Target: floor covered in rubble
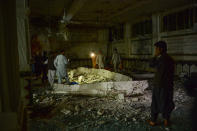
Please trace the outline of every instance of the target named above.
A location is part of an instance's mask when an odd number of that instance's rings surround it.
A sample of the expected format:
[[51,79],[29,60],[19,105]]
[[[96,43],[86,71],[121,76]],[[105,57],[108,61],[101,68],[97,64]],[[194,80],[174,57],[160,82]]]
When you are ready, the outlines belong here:
[[121,100],[111,96],[101,97],[79,96],[73,95],[53,94],[49,88],[45,87],[41,87],[38,85],[33,85],[32,89],[33,91],[33,107],[29,109],[28,126],[28,130],[33,131],[58,131],[77,130],[81,131],[85,130],[96,131],[126,131],[124,130],[133,131],[191,131],[189,115],[193,99],[186,94],[183,88],[183,79],[176,79],[175,84],[174,99],[176,106],[171,118],[172,124],[168,127],[163,127],[161,115],[158,120],[161,124],[157,125],[159,126],[151,127],[146,122],[150,117],[151,94],[152,85],[152,81],[150,78],[149,83],[149,87],[145,90],[144,94],[135,96],[125,97]]

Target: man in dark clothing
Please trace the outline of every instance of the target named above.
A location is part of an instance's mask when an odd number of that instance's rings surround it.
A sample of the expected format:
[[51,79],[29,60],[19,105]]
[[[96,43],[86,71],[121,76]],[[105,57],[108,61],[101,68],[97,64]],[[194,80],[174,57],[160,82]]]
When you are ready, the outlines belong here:
[[42,72],[42,58],[40,54],[40,52],[36,52],[36,54],[34,58],[35,64],[35,73],[37,78],[40,77],[40,76]]
[[48,59],[47,56],[47,52],[44,51],[43,53],[42,60],[42,83],[45,83],[47,80],[47,65],[43,63]]
[[51,88],[53,86],[55,74],[55,70],[56,70],[54,65],[55,53],[53,52],[51,52],[49,56],[49,57],[45,63],[45,64],[49,65],[47,66],[48,70],[48,80],[50,84]]
[[151,119],[148,123],[152,126],[156,125],[156,121],[159,113],[162,113],[162,115],[164,119],[164,124],[166,127],[169,123],[170,115],[175,106],[173,100],[173,87],[174,67],[174,62],[172,58],[167,54],[167,46],[166,42],[162,41],[158,41],[160,42],[155,43],[155,56],[152,61],[150,65],[151,66],[157,69],[156,70],[154,81],[154,87],[152,91],[152,95],[151,112]]

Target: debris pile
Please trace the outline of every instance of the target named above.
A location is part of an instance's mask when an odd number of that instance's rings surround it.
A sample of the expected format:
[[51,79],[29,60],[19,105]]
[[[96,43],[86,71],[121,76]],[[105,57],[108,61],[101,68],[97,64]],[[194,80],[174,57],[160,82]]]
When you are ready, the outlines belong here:
[[72,70],[68,73],[71,82],[76,82],[80,84],[76,85],[72,85],[58,84],[54,84],[54,93],[60,93],[72,95],[79,95],[98,96],[106,96],[110,95],[115,96],[120,94],[124,95],[121,97],[135,95],[139,94],[143,94],[144,90],[148,87],[148,82],[146,81],[132,81],[132,78],[129,77],[118,73],[111,72],[107,70],[101,69],[91,69],[80,67],[80,68],[73,70]]
[[129,77],[118,73],[107,71],[109,70],[99,69],[89,68],[79,67],[79,68],[69,71],[68,73],[70,80],[70,81],[79,83],[80,84],[96,83],[100,82],[104,82],[121,81],[128,81],[133,80]]
[[[138,95],[127,96],[123,93],[119,93],[116,97],[112,97],[108,95],[104,97],[97,97],[69,95],[61,94],[47,93],[43,89],[43,92],[36,90],[34,92],[34,96],[33,100],[35,107],[34,112],[46,112],[50,116],[45,119],[39,117],[33,118],[29,120],[29,127],[30,131],[37,130],[135,130],[133,131],[142,130],[151,130],[151,127],[145,121],[150,118],[150,111],[152,92],[150,87],[148,90],[146,88],[143,92],[137,91]],[[172,114],[172,121],[177,123],[174,123],[170,130],[185,130],[189,129],[188,123],[183,120],[187,120],[187,116],[186,112],[190,112],[186,109],[190,106],[192,98],[188,97],[184,91],[183,84],[179,83],[182,82],[177,80],[175,82],[174,99],[176,107]],[[167,128],[160,126],[156,127],[155,126],[155,130],[162,131],[168,130]],[[152,81],[148,82],[152,84]],[[137,83],[136,86],[140,86]],[[33,116],[38,116],[37,114]]]

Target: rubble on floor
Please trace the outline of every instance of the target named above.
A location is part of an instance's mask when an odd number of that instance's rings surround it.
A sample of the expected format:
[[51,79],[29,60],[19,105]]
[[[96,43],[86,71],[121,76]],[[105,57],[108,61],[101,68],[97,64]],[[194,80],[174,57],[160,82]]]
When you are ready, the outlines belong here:
[[[192,98],[188,97],[185,93],[181,81],[177,80],[175,83],[175,92],[174,99],[176,107],[172,114],[173,125],[170,127],[157,126],[152,128],[145,121],[150,118],[151,92],[151,87],[145,90],[143,94],[139,95],[131,96],[125,96],[121,93],[117,95],[117,98],[111,97],[112,96],[99,97],[81,96],[60,94],[46,93],[46,91],[40,92],[38,90],[34,91],[34,97],[33,101],[35,109],[32,111],[36,113],[39,112],[39,115],[34,115],[29,121],[29,131],[48,131],[52,130],[56,131],[67,130],[105,130],[131,130],[136,131],[140,130],[145,131],[149,130],[164,131],[168,130],[173,131],[177,131],[190,130],[190,127],[188,123],[187,118],[189,111],[188,107],[190,107],[192,102]],[[43,113],[46,114],[47,111],[47,115],[42,117]],[[152,86],[152,81],[151,80],[149,86]]]
[[68,72],[68,75],[71,82],[78,82],[76,83],[80,84],[97,83],[102,82],[123,81],[130,81],[133,79],[129,77],[118,73],[113,72],[103,69],[88,68],[82,67],[78,67],[80,68],[74,69]]
[[69,78],[71,82],[76,82],[80,84],[74,85],[58,84],[54,84],[54,89],[53,93],[60,93],[72,95],[81,95],[100,96],[106,96],[110,95],[115,96],[122,94],[123,96],[121,97],[127,96],[143,94],[144,90],[148,87],[148,83],[146,80],[142,81],[132,81],[132,78],[129,77],[121,74],[102,69],[92,69],[81,67],[80,68],[73,70],[72,70],[67,74],[69,74]]

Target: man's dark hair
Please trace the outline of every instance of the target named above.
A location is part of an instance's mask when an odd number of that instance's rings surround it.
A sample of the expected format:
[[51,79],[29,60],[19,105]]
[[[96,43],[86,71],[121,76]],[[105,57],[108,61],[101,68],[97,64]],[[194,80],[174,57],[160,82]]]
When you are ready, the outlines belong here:
[[164,52],[167,52],[167,45],[165,41],[159,41],[155,43],[154,46],[158,47],[163,49]]
[[65,51],[64,50],[60,50],[60,53],[65,53]]

